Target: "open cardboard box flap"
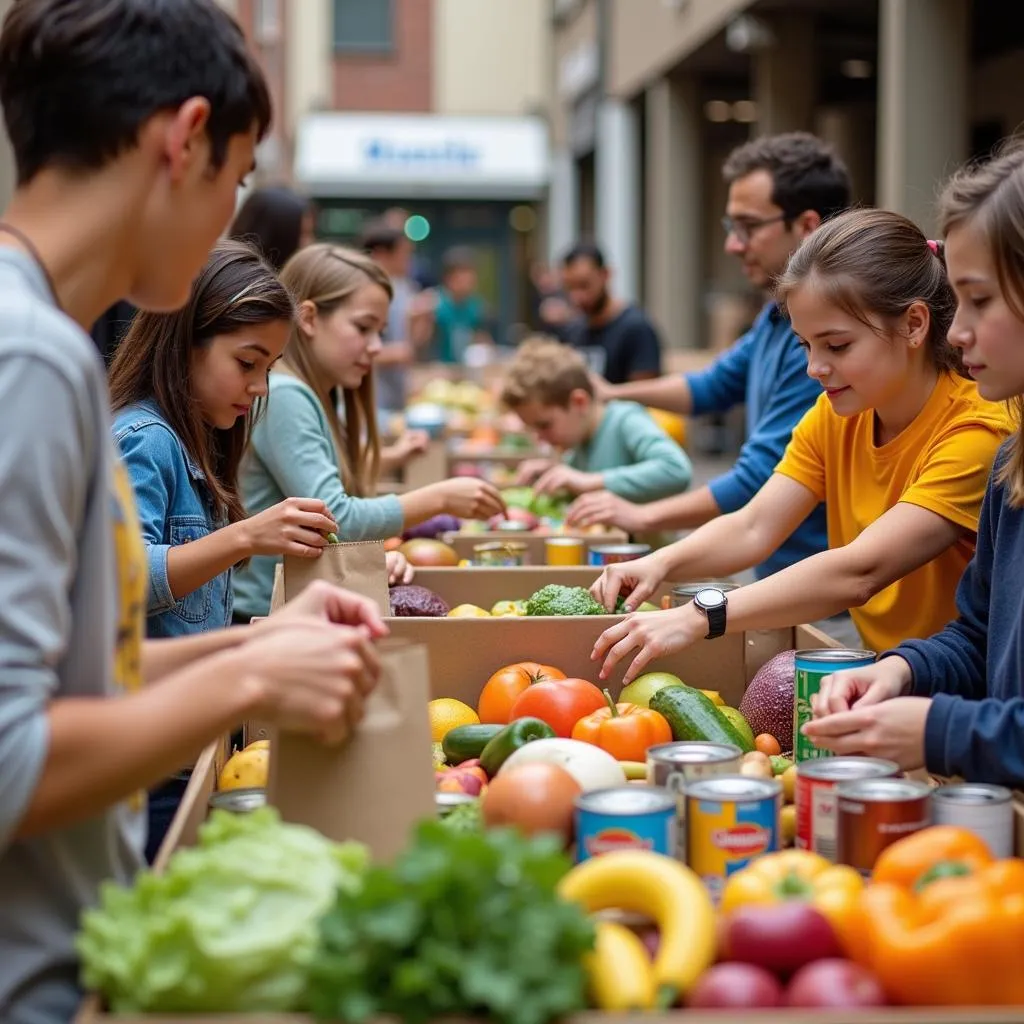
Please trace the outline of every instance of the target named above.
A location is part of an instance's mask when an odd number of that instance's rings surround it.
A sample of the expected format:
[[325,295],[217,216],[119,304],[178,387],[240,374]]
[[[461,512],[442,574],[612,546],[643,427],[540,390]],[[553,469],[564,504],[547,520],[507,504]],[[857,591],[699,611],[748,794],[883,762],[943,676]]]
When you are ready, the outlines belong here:
[[[497,667],[523,659],[554,663],[568,674],[597,679],[589,654],[595,636],[618,617],[609,616],[584,619],[389,619],[394,638],[429,643],[431,695],[457,697],[474,705],[484,682]],[[573,1016],[562,1024],[711,1024],[1020,1024],[1024,1019],[1024,1007],[1014,1008],[888,1008],[872,1011],[786,1010],[745,1013],[677,1011],[663,1014],[607,1014],[589,1012]],[[799,626],[791,629],[751,632],[697,645],[686,652],[659,660],[653,668],[674,672],[690,685],[720,691],[727,702],[737,705],[748,682],[766,661],[781,650],[836,646],[835,642],[811,626]],[[191,845],[207,813],[208,801],[226,754],[226,741],[209,746],[200,758],[156,866],[160,870],[176,847]],[[181,1024],[182,1018],[138,1015],[112,1016],[104,1013],[98,1000],[92,996],[82,1007],[75,1024]],[[189,1016],[187,1024],[314,1024],[313,1019],[302,1015],[273,1014],[256,1016],[232,1015]],[[1015,800],[1018,853],[1024,852],[1024,801],[1018,793]],[[609,684],[615,693],[621,686],[621,670]]]

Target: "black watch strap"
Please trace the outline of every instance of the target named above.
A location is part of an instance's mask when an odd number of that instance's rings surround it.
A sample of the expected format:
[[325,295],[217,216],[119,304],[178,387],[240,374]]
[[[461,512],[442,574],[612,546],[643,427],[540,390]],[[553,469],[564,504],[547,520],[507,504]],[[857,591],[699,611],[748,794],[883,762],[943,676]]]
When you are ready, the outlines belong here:
[[704,609],[708,620],[709,630],[705,639],[713,639],[718,638],[724,635],[726,630],[726,605],[723,604],[716,607]]

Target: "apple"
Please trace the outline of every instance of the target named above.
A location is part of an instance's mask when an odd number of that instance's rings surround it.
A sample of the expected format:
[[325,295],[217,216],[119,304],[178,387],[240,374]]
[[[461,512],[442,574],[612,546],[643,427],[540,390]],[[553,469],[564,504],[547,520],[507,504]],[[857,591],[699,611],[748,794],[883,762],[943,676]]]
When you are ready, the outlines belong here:
[[786,1005],[793,1007],[817,1007],[848,1008],[879,1007],[887,1004],[884,990],[878,978],[863,966],[844,959],[830,958],[815,961],[802,967],[792,978],[786,992]]
[[533,513],[526,509],[514,506],[508,508],[506,514],[493,517],[489,524],[493,530],[496,528],[504,521],[515,522],[524,524],[528,530],[534,530],[539,524],[539,520]]
[[724,962],[712,966],[702,974],[686,1000],[687,1008],[769,1008],[783,1005],[784,990],[776,977],[765,969],[751,964],[732,962]]
[[799,900],[789,900],[773,905],[752,905],[740,907],[727,916],[724,925],[725,958],[762,967],[777,974],[787,976],[813,961],[842,956],[842,951],[833,929],[823,914],[809,904]]
[[648,707],[651,697],[662,688],[672,685],[682,685],[682,680],[677,676],[670,673],[654,671],[646,673],[639,676],[623,688],[618,699],[622,702]]

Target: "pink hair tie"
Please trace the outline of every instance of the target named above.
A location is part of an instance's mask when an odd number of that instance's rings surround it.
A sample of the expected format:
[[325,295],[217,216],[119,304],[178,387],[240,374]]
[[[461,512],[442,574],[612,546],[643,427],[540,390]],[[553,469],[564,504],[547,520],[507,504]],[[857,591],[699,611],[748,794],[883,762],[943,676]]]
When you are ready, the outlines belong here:
[[936,256],[940,256],[940,243],[936,240],[932,240],[927,240],[927,244],[932,251]]

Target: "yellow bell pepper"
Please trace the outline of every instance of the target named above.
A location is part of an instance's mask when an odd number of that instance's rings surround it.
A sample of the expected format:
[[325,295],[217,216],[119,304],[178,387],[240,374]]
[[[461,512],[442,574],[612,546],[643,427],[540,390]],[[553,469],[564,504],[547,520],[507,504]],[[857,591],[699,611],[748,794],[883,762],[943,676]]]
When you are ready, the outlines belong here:
[[788,900],[802,900],[810,903],[828,919],[841,943],[846,947],[851,926],[864,886],[863,879],[855,869],[846,865],[835,865],[814,852],[799,850],[786,850],[760,857],[728,879],[723,890],[720,906],[722,912],[727,913],[741,906],[754,904],[769,905]]

